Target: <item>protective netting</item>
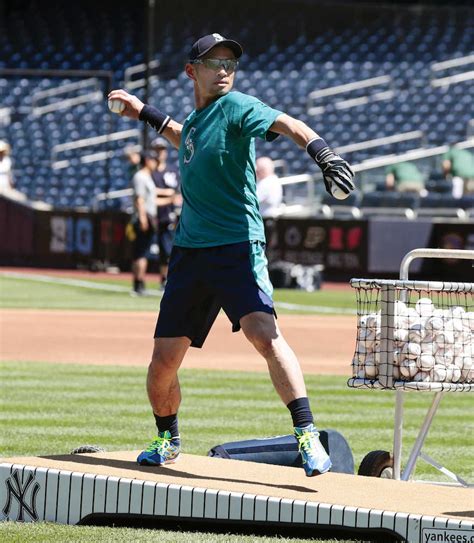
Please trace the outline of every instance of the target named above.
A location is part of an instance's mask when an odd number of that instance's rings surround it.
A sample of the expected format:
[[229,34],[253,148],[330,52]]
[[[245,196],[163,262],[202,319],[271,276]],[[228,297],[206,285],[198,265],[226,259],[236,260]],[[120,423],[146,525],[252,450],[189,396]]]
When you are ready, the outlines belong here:
[[355,279],[350,282],[356,291],[357,305],[357,333],[356,346],[352,364],[352,377],[349,381],[349,386],[379,388],[405,388],[419,390],[451,390],[464,391],[474,389],[474,283],[450,283],[410,281],[361,280]]

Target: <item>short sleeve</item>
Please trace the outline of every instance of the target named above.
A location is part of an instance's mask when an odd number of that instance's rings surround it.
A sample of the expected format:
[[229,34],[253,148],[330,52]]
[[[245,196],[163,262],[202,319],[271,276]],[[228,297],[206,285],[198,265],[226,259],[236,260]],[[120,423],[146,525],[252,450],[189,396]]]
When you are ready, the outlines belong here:
[[138,172],[133,176],[132,180],[132,184],[135,195],[141,197],[145,197],[146,195],[146,189],[144,181],[142,175]]
[[272,108],[262,102],[256,98],[240,93],[232,93],[233,95],[230,101],[230,117],[231,121],[238,129],[242,137],[247,138],[258,137],[270,141],[274,140],[279,134],[269,131],[269,128],[282,113],[281,111]]

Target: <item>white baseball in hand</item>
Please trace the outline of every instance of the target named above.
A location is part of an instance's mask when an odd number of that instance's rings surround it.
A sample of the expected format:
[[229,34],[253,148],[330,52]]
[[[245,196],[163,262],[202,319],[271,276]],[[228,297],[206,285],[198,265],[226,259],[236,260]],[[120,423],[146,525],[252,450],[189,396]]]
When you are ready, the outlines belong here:
[[331,189],[331,193],[333,197],[339,200],[343,200],[346,199],[349,195],[342,190],[336,185],[332,182]]
[[108,105],[109,109],[111,112],[119,114],[123,112],[125,108],[125,104],[120,100],[116,99],[109,99],[108,101]]

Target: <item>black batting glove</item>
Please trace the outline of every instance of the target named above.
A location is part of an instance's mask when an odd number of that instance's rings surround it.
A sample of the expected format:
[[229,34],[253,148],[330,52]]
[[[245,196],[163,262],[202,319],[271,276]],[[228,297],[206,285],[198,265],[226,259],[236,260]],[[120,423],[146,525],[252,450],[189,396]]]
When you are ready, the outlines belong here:
[[348,196],[355,188],[353,181],[354,173],[347,162],[332,151],[324,140],[318,137],[308,143],[306,149],[308,153],[318,165],[321,169],[323,174],[323,178],[327,192],[332,195],[335,189],[339,189],[343,193]]

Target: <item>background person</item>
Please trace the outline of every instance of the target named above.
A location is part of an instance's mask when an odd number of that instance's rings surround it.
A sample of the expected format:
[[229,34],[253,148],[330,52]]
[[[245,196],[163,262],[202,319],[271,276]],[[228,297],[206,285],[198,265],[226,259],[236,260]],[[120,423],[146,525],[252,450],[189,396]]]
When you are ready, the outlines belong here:
[[124,156],[127,161],[127,168],[129,176],[130,180],[136,172],[140,169],[140,160],[141,156],[139,147],[134,145],[130,145],[124,148]]
[[465,194],[474,193],[474,156],[472,152],[468,150],[453,146],[442,156],[442,169],[446,179],[451,179],[452,183],[452,194],[454,198],[460,198]]
[[265,235],[256,195],[255,168],[255,136],[271,142],[281,133],[305,149],[322,170],[326,189],[331,192],[334,187],[348,195],[353,189],[353,173],[347,163],[331,151],[323,139],[304,123],[266,105],[254,97],[231,91],[242,48],[240,44],[215,33],[201,38],[193,44],[185,69],[186,75],[193,83],[196,108],[182,125],[157,109],[147,105],[123,90],[113,90],[108,98],[122,101],[125,106],[122,115],[147,122],[179,149],[183,204],[170,263],[168,280],[162,300],[155,333],[155,344],[147,379],[147,389],[159,435],[136,459],[142,465],[161,465],[177,461],[181,447],[177,415],[181,400],[178,370],[190,346],[202,346],[221,307],[232,322],[233,331],[243,330],[246,337],[266,360],[274,387],[290,412],[306,475],[311,476],[329,471],[332,462],[319,441],[319,434],[315,427],[302,372],[296,356],[284,339],[277,325],[264,249]]
[[[10,156],[11,148],[9,144],[4,140],[0,140],[0,194],[10,199],[25,203],[28,199],[26,195],[14,187],[14,183],[12,167],[12,161]],[[40,206],[40,203],[36,204]]]
[[134,229],[134,238],[132,242],[132,261],[133,293],[136,295],[145,295],[145,279],[148,263],[148,257],[151,245],[156,231],[157,215],[156,189],[152,177],[152,173],[156,167],[156,157],[153,153],[147,152],[140,155],[140,168],[135,174],[132,179],[134,210],[132,218],[132,222]]
[[257,186],[256,188],[260,212],[263,218],[273,218],[279,216],[283,197],[283,192],[282,187],[276,174],[273,160],[269,157],[259,157],[256,161],[256,172]]
[[5,140],[0,140],[0,193],[7,193],[14,188],[13,187],[12,164],[10,156],[10,146]]
[[152,150],[156,153],[157,159],[157,167],[152,173],[153,180],[157,189],[158,221],[158,236],[160,279],[162,287],[165,287],[168,271],[168,262],[171,254],[178,215],[182,202],[180,191],[179,174],[176,168],[169,166],[167,162],[168,154],[168,144],[166,139],[162,137],[157,137],[151,143]]
[[401,192],[410,192],[419,194],[423,196],[426,194],[425,183],[423,175],[415,164],[411,162],[402,162],[389,166],[386,170],[386,189]]

